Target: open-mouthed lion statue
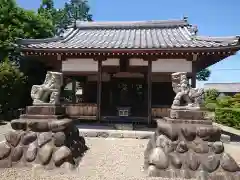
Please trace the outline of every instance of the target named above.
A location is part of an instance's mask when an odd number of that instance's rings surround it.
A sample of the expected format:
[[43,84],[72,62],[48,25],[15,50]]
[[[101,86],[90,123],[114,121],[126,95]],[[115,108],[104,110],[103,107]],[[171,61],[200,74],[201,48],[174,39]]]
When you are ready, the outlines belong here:
[[31,91],[31,96],[33,100],[33,105],[46,104],[55,104],[55,105],[60,103],[60,95],[61,87],[63,84],[63,77],[62,73],[48,71],[46,75],[44,83],[40,85],[33,85]]
[[196,110],[200,109],[200,106],[202,102],[204,94],[204,90],[201,88],[192,88],[189,84],[189,83],[186,72],[178,72],[172,74],[172,85],[173,89],[176,94],[171,108],[174,109],[181,109]]

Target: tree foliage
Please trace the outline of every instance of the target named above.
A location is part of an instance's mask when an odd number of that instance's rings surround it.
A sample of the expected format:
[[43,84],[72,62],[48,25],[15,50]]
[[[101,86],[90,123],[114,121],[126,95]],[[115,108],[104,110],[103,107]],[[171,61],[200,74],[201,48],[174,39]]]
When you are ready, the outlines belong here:
[[7,112],[18,108],[21,107],[21,99],[24,92],[24,87],[26,84],[26,78],[23,73],[21,73],[16,65],[12,62],[11,62],[7,59],[6,59],[0,63],[0,95],[1,93],[0,100],[0,113]]
[[15,0],[0,0],[0,37],[1,35],[0,42],[0,48],[1,55],[0,57],[2,61],[7,55],[8,55],[16,50],[16,41],[20,38],[44,38],[53,36],[53,25],[51,21],[43,16],[42,16],[38,14],[33,11],[26,10],[17,6]]
[[27,39],[34,39],[51,37],[61,32],[74,22],[74,21],[79,20],[87,21],[88,20],[92,20],[92,16],[89,12],[89,7],[87,1],[79,0],[72,0],[64,5],[63,9],[55,9],[53,0],[43,0],[37,12],[26,10],[18,6],[15,0],[0,0],[0,58],[1,60],[17,49],[16,45],[16,41],[20,38]]
[[[92,20],[92,17],[89,13],[89,9],[88,2],[83,0],[71,0],[67,3],[66,3],[62,9],[55,9],[53,0],[42,0],[42,1],[37,12],[26,10],[18,6],[15,0],[0,0],[0,95],[0,111],[5,113],[11,109],[16,109],[20,107],[24,107],[31,99],[30,98],[29,92],[33,84],[39,84],[43,81],[45,74],[48,69],[41,63],[30,58],[20,57],[19,48],[17,44],[17,39],[38,39],[52,37],[59,34],[76,20],[84,20],[82,21]],[[22,101],[19,97],[23,97]]]
[[211,71],[208,69],[204,69],[200,71],[196,74],[196,76],[197,80],[202,81],[207,81],[209,78],[211,74]]
[[207,110],[208,109],[210,111],[214,111],[217,106],[217,99],[219,95],[219,92],[215,89],[209,89],[205,91],[204,96],[204,104]]
[[84,0],[69,0],[71,1],[65,3],[64,7],[61,9],[55,9],[53,0],[42,0],[42,2],[38,10],[38,13],[44,16],[49,19],[51,19],[55,29],[54,28],[54,33],[57,35],[61,34],[69,25],[71,25],[78,20],[85,21],[92,21],[92,16],[89,12],[90,9],[88,5],[88,1]]
[[205,102],[216,102],[217,99],[220,93],[219,93],[217,89],[210,89],[206,90],[204,94],[204,98]]
[[84,0],[70,0],[70,2],[66,3],[65,4],[64,9],[66,13],[66,19],[68,24],[69,24],[77,20],[86,21],[92,21],[92,15],[88,13],[90,9],[88,5],[88,1]]
[[[44,16],[33,11],[26,10],[18,6],[15,0],[0,0],[0,61],[0,105],[1,109],[0,113],[6,115],[10,111],[27,106],[23,103],[28,97],[24,94],[29,94],[29,83],[26,83],[27,77],[23,74],[26,72],[21,72],[19,68],[20,62],[20,57],[19,49],[17,44],[17,40],[22,38],[27,39],[43,38],[52,37],[54,34],[54,27],[52,21]],[[36,76],[33,72],[31,76]]]

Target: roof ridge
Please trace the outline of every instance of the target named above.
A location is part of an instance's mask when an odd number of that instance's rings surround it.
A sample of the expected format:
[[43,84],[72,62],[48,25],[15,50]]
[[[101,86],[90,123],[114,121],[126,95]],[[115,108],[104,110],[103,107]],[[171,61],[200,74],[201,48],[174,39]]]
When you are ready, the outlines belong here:
[[235,84],[240,85],[240,82],[224,82],[226,83],[222,82],[224,83],[206,83],[203,85],[208,85],[215,84],[213,85],[220,84]]
[[185,19],[178,20],[180,19],[164,20],[154,20],[136,21],[90,21],[92,22],[86,21],[76,21],[75,26],[76,24],[76,28],[83,29],[90,29],[94,28],[94,29],[98,28],[107,29],[113,29],[120,28],[118,29],[127,28],[166,28],[177,27],[190,26],[190,25],[185,17]]
[[238,36],[221,36],[223,37],[219,36],[205,36],[200,35],[196,36],[197,39],[207,41],[212,41],[225,42],[232,41],[230,42],[235,41],[237,41],[235,42],[239,41],[240,37]]
[[230,45],[239,45],[240,43],[240,37],[238,36],[224,36],[220,37],[208,36],[201,36],[198,35],[194,36],[194,38],[195,40],[209,42],[222,43]]

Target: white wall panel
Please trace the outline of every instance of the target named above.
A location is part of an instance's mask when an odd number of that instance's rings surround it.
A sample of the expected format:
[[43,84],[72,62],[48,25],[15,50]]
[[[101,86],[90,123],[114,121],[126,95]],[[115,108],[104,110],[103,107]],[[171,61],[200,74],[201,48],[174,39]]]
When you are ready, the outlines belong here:
[[65,71],[72,72],[70,71],[77,72],[75,71],[80,72],[84,72],[89,71],[94,72],[98,71],[98,62],[93,60],[94,59],[67,59],[66,61],[62,61],[62,69],[63,73]]
[[105,66],[119,66],[119,59],[109,59],[111,58],[107,59],[107,60],[102,62],[102,65]]
[[192,72],[192,62],[184,59],[158,59],[157,61],[153,61],[152,64],[152,72]]
[[132,66],[148,66],[148,62],[143,60],[144,59],[131,58],[133,59],[129,59],[129,65]]

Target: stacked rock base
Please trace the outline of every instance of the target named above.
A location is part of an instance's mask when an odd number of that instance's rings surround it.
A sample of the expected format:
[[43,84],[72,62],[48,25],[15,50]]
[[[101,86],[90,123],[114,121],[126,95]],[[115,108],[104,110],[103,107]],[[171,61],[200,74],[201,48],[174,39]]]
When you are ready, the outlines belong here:
[[53,169],[59,167],[66,167],[72,169],[78,166],[79,161],[83,154],[87,149],[85,142],[83,137],[79,136],[79,132],[77,128],[73,123],[72,120],[66,119],[58,119],[60,120],[52,119],[20,119],[11,121],[11,125],[14,130],[11,131],[5,135],[6,142],[0,142],[0,167],[4,168],[18,166],[16,167],[31,166],[37,164],[42,166],[47,169]]
[[[205,180],[209,179],[224,180],[240,180],[240,169],[238,165],[232,157],[224,151],[223,143],[220,141],[221,133],[221,129],[212,125],[211,121],[205,120],[176,119],[170,118],[162,118],[164,119],[157,122],[158,126],[154,135],[150,140],[145,151],[144,155],[145,160],[144,164],[149,176],[172,178],[188,178],[186,179],[195,178]],[[194,114],[194,111],[184,113],[180,110],[172,110],[181,117],[181,113],[186,118],[186,113]],[[198,111],[195,115],[199,117],[200,112]]]

